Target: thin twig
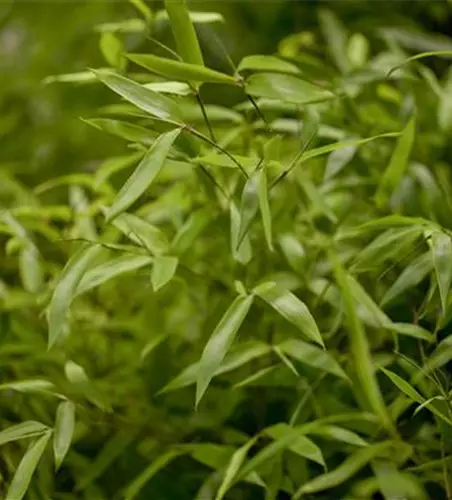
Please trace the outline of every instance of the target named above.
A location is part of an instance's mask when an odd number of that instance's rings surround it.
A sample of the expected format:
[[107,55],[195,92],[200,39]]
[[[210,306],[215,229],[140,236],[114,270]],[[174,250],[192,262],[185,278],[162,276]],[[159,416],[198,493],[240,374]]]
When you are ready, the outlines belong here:
[[262,111],[255,100],[250,94],[246,93],[245,94],[246,96],[248,100],[249,100],[259,116],[264,122],[266,124],[267,128],[269,127],[269,123]]
[[196,91],[195,94],[198,103],[201,109],[203,116],[205,122],[208,129],[211,140],[216,143],[216,140],[213,129],[209,120],[207,114],[206,108],[199,92],[200,91]]

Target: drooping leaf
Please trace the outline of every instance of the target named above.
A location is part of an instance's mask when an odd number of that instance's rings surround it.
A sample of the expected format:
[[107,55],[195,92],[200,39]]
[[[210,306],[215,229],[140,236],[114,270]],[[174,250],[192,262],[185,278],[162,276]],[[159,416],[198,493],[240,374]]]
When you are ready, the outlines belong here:
[[75,420],[75,405],[70,401],[64,401],[59,405],[57,410],[53,440],[53,447],[55,459],[55,466],[58,470],[70,447],[74,430]]
[[402,294],[419,284],[433,268],[433,263],[429,253],[425,253],[416,258],[411,264],[404,269],[397,279],[387,291],[381,301],[381,305],[383,306],[393,301]]
[[346,272],[335,253],[330,251],[329,255],[333,268],[335,279],[342,296],[344,310],[348,328],[348,333],[350,344],[350,352],[353,362],[353,364],[362,392],[365,396],[367,404],[375,413],[379,418],[385,428],[392,430],[392,426],[376,377],[367,336],[356,310],[356,305]]
[[5,500],[22,500],[26,493],[30,482],[33,475],[43,454],[52,434],[51,431],[48,431],[29,446],[29,447],[18,466],[15,472],[8,490],[6,496]]
[[450,236],[442,232],[434,232],[429,240],[437,284],[439,290],[443,314],[446,314],[447,306],[447,300],[452,281],[452,241]]
[[317,492],[322,491],[336,487],[340,485],[352,477],[361,469],[369,463],[373,459],[388,451],[393,444],[389,441],[374,444],[363,448],[346,458],[342,464],[334,470],[314,478],[301,486],[294,495],[295,500],[306,494],[313,494]]
[[246,182],[242,192],[240,210],[240,228],[238,234],[238,239],[237,246],[239,247],[243,240],[245,235],[248,231],[251,223],[256,215],[259,208],[259,191],[260,169],[254,172]]
[[396,146],[392,155],[389,163],[381,178],[375,198],[377,204],[381,209],[400,182],[408,166],[409,159],[414,142],[416,129],[416,119],[413,114],[397,141]]
[[178,262],[177,257],[169,256],[159,256],[154,259],[151,274],[151,281],[154,291],[156,292],[163,287],[173,278],[177,268]]
[[49,431],[49,427],[39,422],[30,420],[31,421],[26,421],[19,424],[13,425],[10,426],[0,432],[0,446],[7,443],[21,439],[39,436]]
[[124,273],[134,271],[151,264],[152,262],[152,258],[148,256],[132,255],[124,255],[107,261],[94,267],[85,273],[78,285],[76,291],[76,295],[82,294]]
[[237,69],[238,72],[248,71],[269,72],[273,72],[293,74],[299,74],[300,72],[299,68],[293,64],[274,56],[266,55],[249,55],[242,59]]
[[83,246],[74,254],[65,267],[59,279],[54,291],[51,302],[49,306],[48,319],[49,330],[48,337],[48,344],[49,348],[53,347],[55,344],[66,337],[68,333],[68,326],[67,322],[69,310],[72,301],[76,294],[77,288],[85,272],[92,263],[100,254],[103,248],[97,244],[92,246]]
[[253,291],[278,312],[283,317],[294,325],[310,340],[324,347],[324,344],[320,332],[314,319],[305,304],[292,293],[280,288],[273,282],[267,282],[257,286]]
[[248,312],[253,302],[254,296],[250,295],[244,297],[240,296],[235,299],[221,319],[211,336],[203,351],[198,368],[196,390],[196,405],[198,405],[210,382],[225,356],[234,341],[238,331]]
[[242,264],[247,264],[251,260],[252,254],[252,250],[249,235],[246,233],[241,242],[239,239],[239,232],[241,224],[241,215],[234,202],[230,201],[230,232],[231,251],[234,259]]
[[245,90],[247,94],[258,97],[262,97],[301,104],[305,104],[318,102],[333,99],[335,94],[327,90],[291,75],[286,75],[275,73],[254,73],[245,81]]
[[237,85],[237,80],[232,76],[207,68],[203,65],[196,64],[192,64],[164,58],[149,54],[128,54],[127,57],[132,61],[141,66],[153,72],[177,81],[196,81],[204,83],[217,83],[222,84]]
[[168,97],[143,86],[127,78],[111,72],[105,72],[95,71],[96,77],[112,90],[134,105],[153,116],[159,119],[167,121],[180,123],[179,111],[175,102]]
[[107,213],[107,221],[110,221],[129,208],[146,190],[161,170],[173,144],[182,130],[176,129],[163,134],[157,138],[149,150],[136,169],[123,186],[119,192],[112,205]]
[[339,377],[348,380],[347,376],[337,361],[326,351],[303,341],[296,339],[288,339],[279,344],[280,349],[289,356],[299,361],[304,364],[320,369]]

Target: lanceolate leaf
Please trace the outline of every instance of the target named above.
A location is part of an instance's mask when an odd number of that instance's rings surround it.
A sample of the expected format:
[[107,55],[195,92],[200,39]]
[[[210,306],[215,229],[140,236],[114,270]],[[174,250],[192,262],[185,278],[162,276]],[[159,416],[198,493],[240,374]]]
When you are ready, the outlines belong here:
[[242,193],[240,211],[240,227],[238,235],[238,241],[237,245],[240,246],[246,233],[249,229],[251,223],[256,215],[259,208],[259,186],[260,170],[256,170],[247,181],[245,185]]
[[394,444],[389,442],[383,442],[366,447],[356,452],[348,457],[344,461],[339,467],[332,471],[315,478],[301,486],[294,496],[294,500],[300,498],[302,495],[311,494],[333,488],[343,483],[355,475],[361,469],[369,463],[373,459],[379,456],[386,451]]
[[375,369],[372,361],[370,349],[365,330],[357,314],[355,301],[346,273],[336,255],[330,251],[330,258],[333,268],[336,281],[342,296],[345,315],[347,322],[347,329],[350,341],[350,351],[356,373],[362,392],[365,396],[369,406],[381,420],[381,422],[387,429],[392,430],[392,426],[375,374]]
[[53,441],[53,446],[55,458],[55,466],[57,470],[63,461],[69,449],[71,443],[74,430],[75,420],[75,405],[70,401],[63,401],[58,407],[56,417]]
[[305,104],[329,100],[334,98],[334,93],[291,75],[285,75],[274,73],[255,73],[246,80],[245,87],[246,93],[255,96],[291,102],[298,104]]
[[274,56],[264,55],[251,55],[243,58],[240,63],[237,71],[242,72],[247,70],[251,71],[266,72],[273,72],[286,73],[299,74],[300,72],[299,68],[293,64]]
[[249,235],[245,234],[240,243],[239,234],[241,223],[241,215],[234,202],[230,201],[230,232],[231,251],[234,259],[242,264],[247,264],[251,260],[252,254],[252,250]]
[[273,282],[267,282],[255,287],[254,292],[278,312],[282,316],[293,324],[310,340],[324,347],[324,344],[320,332],[314,319],[305,304],[293,294],[291,292],[281,289]]
[[202,53],[200,48],[195,30],[191,20],[186,0],[165,0],[165,7],[169,17],[174,37],[176,42],[177,50],[183,61],[187,63],[203,66],[204,64]]
[[102,247],[98,245],[92,246],[85,246],[75,253],[66,266],[55,288],[49,308],[48,317],[49,332],[48,337],[48,344],[50,348],[67,335],[68,331],[67,317],[71,303],[76,294],[78,285],[87,269],[98,256],[102,250]]
[[254,298],[253,294],[245,297],[237,297],[225,313],[218,324],[203,351],[198,369],[197,377],[196,398],[196,405],[198,405],[216,371],[233,343],[238,331],[248,312],[252,304]]
[[119,192],[107,214],[107,221],[110,221],[129,208],[146,190],[155,178],[163,166],[166,159],[174,142],[180,134],[181,129],[176,129],[160,136],[156,140],[131,176],[124,185]]
[[21,439],[39,436],[48,431],[49,431],[49,427],[39,422],[35,421],[26,421],[19,424],[13,425],[10,426],[0,432],[0,446],[7,443]]
[[94,72],[102,82],[115,92],[134,105],[153,116],[162,120],[180,123],[178,107],[175,102],[168,97],[147,88],[127,78],[111,72],[98,72]]
[[6,494],[6,500],[22,500],[26,493],[32,477],[44,452],[48,442],[52,434],[50,430],[31,444],[23,457],[16,470],[9,488]]
[[154,259],[153,264],[151,275],[151,280],[154,291],[156,292],[165,285],[173,278],[177,268],[178,262],[178,258],[171,256],[159,256]]
[[390,162],[383,175],[379,184],[378,190],[376,194],[376,202],[379,207],[383,207],[387,200],[399,183],[408,166],[408,162],[414,142],[416,121],[414,114],[413,116],[409,121],[398,140],[394,151],[391,157]]
[[426,253],[415,259],[410,265],[406,267],[394,283],[386,292],[381,301],[382,306],[391,302],[408,290],[414,287],[422,281],[433,268],[433,263],[430,254]]
[[204,83],[220,83],[224,84],[237,85],[237,80],[232,76],[207,68],[202,65],[191,64],[164,58],[148,54],[128,54],[127,57],[132,61],[139,65],[144,67],[149,70],[174,80],[189,81],[198,81]]
[[452,281],[452,241],[450,236],[441,232],[434,232],[431,237],[430,242],[434,269],[439,290],[443,314],[446,314],[448,293],[450,289]]

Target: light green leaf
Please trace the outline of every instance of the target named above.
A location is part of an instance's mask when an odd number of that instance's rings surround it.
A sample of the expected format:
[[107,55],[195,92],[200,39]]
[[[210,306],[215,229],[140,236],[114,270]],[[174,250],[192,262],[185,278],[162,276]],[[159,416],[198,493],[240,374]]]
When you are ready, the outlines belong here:
[[330,180],[342,171],[348,163],[352,160],[356,153],[357,149],[357,145],[350,145],[340,149],[336,150],[331,153],[328,158],[325,170],[324,176],[324,180]]
[[324,347],[324,344],[320,332],[314,319],[305,304],[292,293],[280,288],[273,282],[266,282],[257,286],[253,291],[278,312],[283,317],[294,325],[310,340]]
[[243,58],[240,63],[237,69],[238,72],[249,71],[272,72],[295,74],[300,74],[299,68],[293,64],[271,55],[251,55]]
[[429,403],[420,393],[407,382],[395,373],[382,367],[381,366],[381,371],[386,375],[401,392],[413,401],[423,405],[430,410],[433,414],[442,419],[450,425],[452,425],[452,420],[443,414],[434,406],[433,402]]
[[372,360],[370,348],[364,328],[360,320],[356,310],[356,304],[347,274],[335,253],[329,251],[329,257],[333,267],[334,275],[342,297],[344,310],[348,328],[347,328],[350,344],[350,353],[361,390],[365,397],[368,405],[379,418],[384,427],[392,431],[392,425],[376,378],[374,365]]
[[171,243],[172,252],[180,256],[188,250],[194,243],[196,239],[209,223],[212,218],[212,214],[210,210],[200,209],[191,214],[179,230]]
[[45,380],[37,379],[31,379],[25,380],[4,383],[0,385],[0,390],[13,390],[24,393],[43,392],[54,391],[55,387],[53,383],[49,381]]
[[196,405],[198,405],[210,382],[230,348],[234,341],[238,331],[248,312],[253,302],[254,296],[250,295],[245,297],[240,296],[235,299],[223,316],[211,336],[203,351],[198,369],[197,377],[196,398]]
[[425,362],[421,369],[416,375],[414,381],[418,381],[422,377],[427,375],[441,368],[452,360],[452,336],[449,335],[441,341],[433,352],[428,358]]
[[434,342],[434,335],[425,329],[417,325],[406,323],[391,323],[385,326],[385,328],[398,334],[412,337],[427,341],[428,342]]
[[79,283],[76,290],[76,295],[82,294],[122,274],[137,270],[152,263],[152,258],[148,256],[143,256],[126,255],[111,259],[87,271]]
[[24,245],[19,254],[19,266],[22,282],[25,289],[31,293],[35,293],[38,292],[42,285],[43,281],[43,271],[39,251],[33,243],[29,242]]
[[203,56],[199,44],[196,32],[191,20],[186,0],[165,0],[164,4],[169,17],[178,52],[184,62],[200,66],[204,66]]
[[386,169],[381,178],[375,198],[377,206],[382,209],[392,193],[399,184],[408,166],[408,163],[414,141],[416,129],[416,120],[415,115],[413,115],[399,137],[395,148],[390,160],[389,164]]
[[437,51],[432,51],[419,53],[407,58],[399,64],[391,68],[387,76],[388,77],[394,72],[398,69],[405,65],[417,60],[428,57],[436,56],[441,57],[441,56],[452,57],[452,50],[435,50]]
[[50,304],[48,314],[48,323],[49,327],[48,340],[48,345],[49,349],[58,342],[66,337],[69,332],[67,320],[70,306],[74,297],[75,297],[77,288],[86,270],[101,253],[102,247],[97,244],[92,246],[82,246],[71,258],[64,268],[56,286]]
[[328,425],[324,424],[314,428],[312,430],[310,433],[321,436],[325,438],[331,439],[337,441],[362,447],[363,446],[368,446],[368,443],[357,434],[354,432],[344,428],[333,425]]
[[204,83],[211,83],[228,84],[238,86],[237,80],[232,76],[207,68],[203,65],[187,63],[160,57],[149,54],[128,54],[127,57],[135,63],[155,73],[177,81],[196,81]]
[[88,377],[84,369],[84,368],[72,361],[68,361],[65,365],[65,373],[66,377],[71,383],[77,391],[96,406],[105,411],[112,411],[109,405],[105,400],[104,396],[99,391],[93,382]]
[[152,477],[167,465],[174,459],[181,455],[183,451],[175,450],[169,450],[169,451],[161,455],[156,459],[147,467],[144,470],[140,475],[135,478],[125,490],[124,495],[125,500],[132,500],[137,497],[141,490]]
[[[198,24],[205,24],[219,22],[223,23],[224,19],[221,13],[216,12],[196,11],[189,11],[189,17],[192,22]],[[160,21],[161,20],[168,20],[169,18],[168,14],[165,10],[161,10],[156,13],[155,19]]]
[[113,225],[116,227],[133,242],[143,247],[150,252],[157,255],[168,251],[169,247],[169,241],[165,234],[157,227],[151,224],[145,220],[135,215],[127,213],[122,213],[113,220]]
[[298,339],[288,339],[277,345],[281,350],[289,356],[305,364],[332,374],[341,378],[348,380],[347,376],[337,361],[326,351],[303,341]]
[[341,73],[347,73],[350,65],[347,53],[347,34],[343,25],[333,12],[327,9],[321,9],[319,12],[319,19],[321,28],[328,45],[328,49],[334,62]]
[[256,215],[259,208],[259,192],[260,168],[251,175],[245,184],[241,197],[240,214],[240,226],[237,239],[237,249],[243,241],[245,235],[249,230],[251,223]]
[[34,472],[37,467],[40,460],[50,439],[52,432],[48,431],[41,437],[31,444],[19,464],[12,479],[10,486],[6,494],[5,500],[21,500],[25,495]]
[[241,224],[241,215],[234,202],[230,201],[230,222],[231,226],[230,229],[231,233],[230,237],[231,247],[231,251],[234,259],[242,264],[246,264],[252,259],[252,250],[249,235],[246,233],[243,239],[240,243],[239,236],[239,232]]
[[416,258],[411,264],[404,269],[397,279],[387,291],[381,301],[381,305],[383,306],[393,301],[402,294],[419,284],[428,274],[433,269],[433,262],[429,253],[425,253]]
[[116,197],[106,216],[107,222],[112,220],[131,206],[146,190],[158,174],[163,166],[174,142],[180,134],[181,129],[176,129],[159,136],[155,141],[136,169],[123,186]]
[[70,401],[63,401],[58,407],[56,417],[53,441],[53,447],[55,459],[55,468],[58,470],[66,455],[70,447],[73,435],[75,423],[75,405]]
[[22,439],[39,436],[48,431],[49,431],[49,427],[39,422],[30,420],[14,425],[8,427],[0,432],[0,446],[6,443]]
[[177,268],[178,262],[177,257],[169,256],[159,256],[154,259],[151,274],[151,281],[153,288],[154,292],[156,292],[167,284],[173,278]]
[[172,123],[176,122],[180,123],[179,118],[179,112],[177,104],[168,97],[147,88],[129,79],[112,72],[102,72],[93,70],[97,77],[101,81],[112,90],[134,105],[159,119]]
[[256,442],[257,438],[253,438],[246,443],[235,451],[230,460],[227,467],[217,493],[215,500],[222,500],[228,491],[233,485],[236,477],[250,449]]
[[147,22],[149,22],[152,20],[153,16],[152,10],[146,4],[144,0],[130,0],[130,1],[134,6],[142,15]]
[[452,281],[452,241],[450,236],[442,232],[433,232],[429,241],[435,274],[440,296],[443,314],[446,314],[447,306],[447,300]]
[[183,82],[175,81],[166,81],[162,82],[153,82],[142,85],[147,88],[156,92],[179,95],[184,96],[192,94],[193,92],[189,85]]
[[103,118],[94,118],[92,119],[83,119],[84,122],[98,129],[122,138],[128,141],[136,142],[149,145],[155,140],[155,133],[147,129],[125,121]]
[[304,484],[298,489],[294,496],[295,500],[306,494],[311,494],[333,488],[338,486],[354,476],[358,471],[369,463],[373,459],[388,451],[393,446],[392,442],[387,441],[375,444],[363,448],[346,458],[342,464],[334,470],[325,474],[318,476]]
[[101,33],[100,40],[100,48],[103,55],[107,63],[112,66],[119,69],[123,69],[125,61],[123,54],[125,50],[121,41],[114,33],[106,31]]
[[291,75],[286,75],[275,73],[255,73],[246,79],[245,88],[245,92],[253,96],[262,97],[301,104],[305,104],[329,100],[334,98],[334,94],[330,91],[317,86]]

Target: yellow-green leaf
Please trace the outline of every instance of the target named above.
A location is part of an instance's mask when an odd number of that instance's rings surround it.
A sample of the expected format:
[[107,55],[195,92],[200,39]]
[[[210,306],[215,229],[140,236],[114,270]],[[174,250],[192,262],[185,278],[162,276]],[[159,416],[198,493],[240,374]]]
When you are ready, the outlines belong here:
[[56,417],[53,441],[53,445],[55,460],[55,466],[58,470],[69,449],[71,443],[74,430],[75,420],[75,405],[70,401],[63,401],[58,407]]
[[271,55],[251,55],[243,58],[241,61],[237,70],[239,72],[245,71],[274,72],[283,73],[300,74],[300,69],[293,64]]
[[151,274],[151,281],[154,291],[156,292],[163,287],[173,278],[177,268],[178,262],[177,257],[169,256],[159,256],[154,259]]

